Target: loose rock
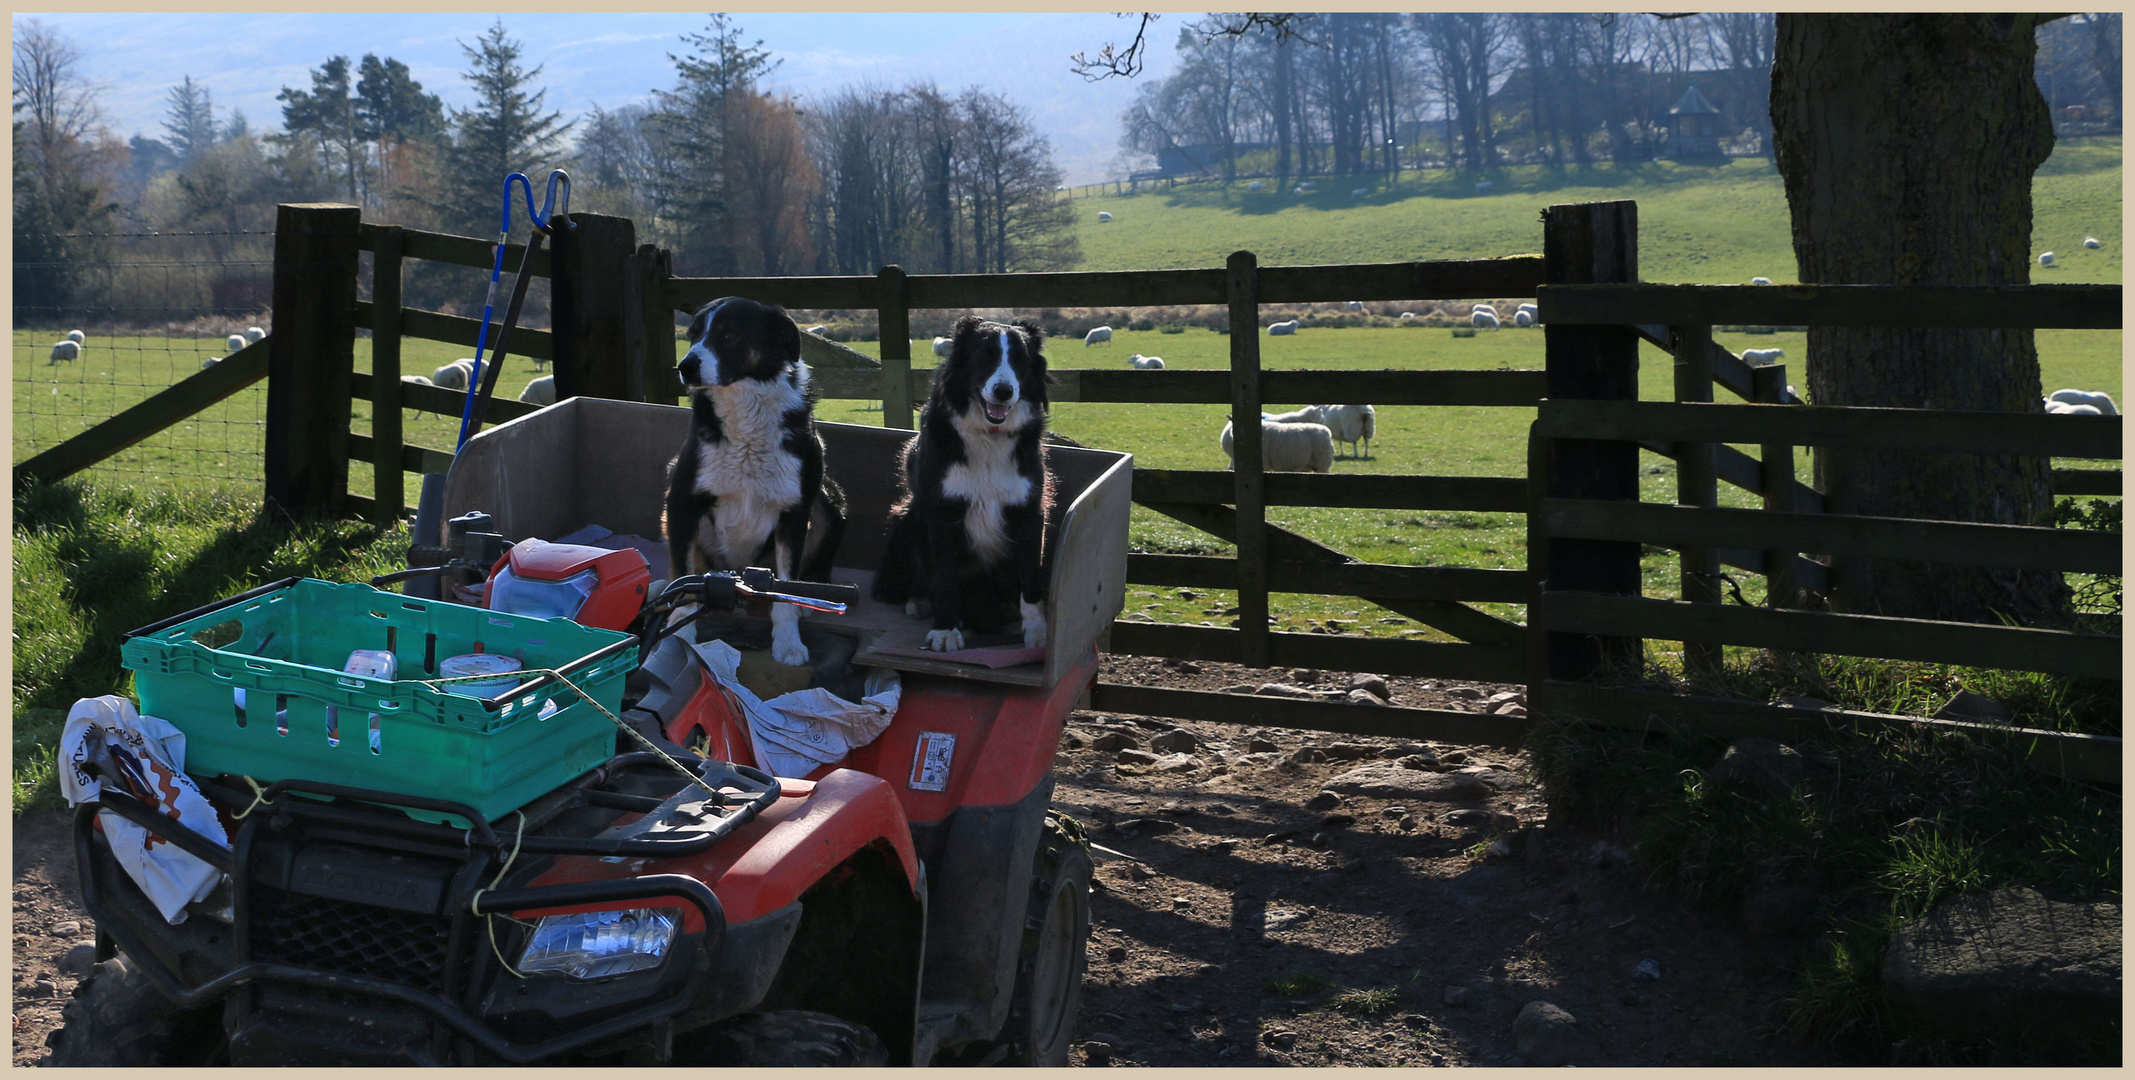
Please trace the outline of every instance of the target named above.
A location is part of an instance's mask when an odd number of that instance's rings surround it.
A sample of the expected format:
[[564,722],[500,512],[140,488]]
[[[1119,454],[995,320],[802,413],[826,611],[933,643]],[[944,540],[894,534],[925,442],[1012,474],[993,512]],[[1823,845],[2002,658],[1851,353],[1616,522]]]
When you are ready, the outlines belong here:
[[1803,781],[1806,770],[1805,760],[1798,751],[1773,740],[1757,737],[1745,737],[1731,744],[1711,771],[1711,779],[1718,788],[1735,790],[1765,798],[1784,799]]
[[1279,751],[1279,747],[1274,743],[1263,738],[1248,738],[1246,750],[1250,753],[1274,753]]
[[1252,692],[1262,696],[1309,699],[1316,699],[1322,696],[1319,692],[1292,684],[1271,682],[1262,684]]
[[1347,692],[1346,699],[1350,704],[1383,707],[1387,705],[1387,701],[1363,689],[1354,689]]
[[1125,947],[1119,946],[1112,946],[1107,949],[1105,954],[1107,961],[1115,963],[1125,962],[1127,956],[1127,951]]
[[2122,905],[2117,901],[2085,903],[2050,901],[2031,888],[2017,888],[1953,896],[1924,917],[1896,929],[1883,963],[1883,992],[1894,1007],[1967,1030],[1989,1031],[2026,1023],[2042,1041],[2093,1033],[2118,1022],[2121,1010]]
[[1156,751],[1166,753],[1190,753],[1195,749],[1198,743],[1194,736],[1182,728],[1175,728],[1151,738],[1149,746]]
[[1153,765],[1160,759],[1155,755],[1144,751],[1129,749],[1118,751],[1115,757],[1116,762],[1123,765]]
[[1450,1007],[1458,1007],[1465,1004],[1469,995],[1469,990],[1465,986],[1449,985],[1444,987],[1442,997],[1443,1003]]
[[87,944],[72,946],[62,954],[57,963],[58,970],[63,974],[78,976],[86,975],[95,965],[95,946]]
[[1346,688],[1351,691],[1363,690],[1383,700],[1391,700],[1392,695],[1385,678],[1379,675],[1360,673],[1351,675]]
[[1374,763],[1341,774],[1326,782],[1326,788],[1334,792],[1385,799],[1399,799],[1426,802],[1455,802],[1470,801],[1487,796],[1492,786],[1475,775],[1435,773],[1406,768],[1397,763]]
[[1166,772],[1181,772],[1190,771],[1200,766],[1192,754],[1188,753],[1172,753],[1156,760],[1156,766],[1159,771]]
[[1955,696],[1933,715],[1935,719],[1950,719],[2007,725],[2012,725],[2016,722],[2015,713],[2005,705],[1996,700],[1969,690],[1960,690]]
[[1578,1026],[1576,1018],[1565,1010],[1546,1001],[1533,1001],[1524,1006],[1511,1027],[1516,1051],[1531,1064],[1546,1067],[1592,1064],[1596,1058],[1596,1047]]
[[71,937],[81,932],[81,926],[79,922],[74,920],[69,920],[58,923],[52,928],[52,932],[61,936]]
[[1316,812],[1324,812],[1341,805],[1344,801],[1341,795],[1333,791],[1323,790],[1305,803],[1304,808],[1309,811]]
[[1099,751],[1110,752],[1126,749],[1137,749],[1140,745],[1139,741],[1132,736],[1122,732],[1110,731],[1097,736],[1092,740],[1091,747]]
[[1636,966],[1633,973],[1633,980],[1651,982],[1658,981],[1661,977],[1661,970],[1657,960],[1649,958],[1640,961]]

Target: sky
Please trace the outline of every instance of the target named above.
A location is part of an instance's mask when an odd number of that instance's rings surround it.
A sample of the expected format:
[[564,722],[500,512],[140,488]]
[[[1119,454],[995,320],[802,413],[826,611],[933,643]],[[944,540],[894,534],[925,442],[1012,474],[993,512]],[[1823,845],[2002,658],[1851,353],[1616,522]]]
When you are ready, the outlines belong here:
[[[334,55],[391,57],[407,64],[415,78],[450,107],[472,104],[460,42],[472,43],[501,17],[527,68],[540,67],[546,107],[570,116],[647,100],[653,89],[671,86],[675,69],[667,55],[685,50],[679,36],[704,30],[705,14],[674,12],[574,13],[145,13],[15,12],[15,25],[34,18],[67,37],[82,54],[81,73],[98,86],[106,123],[117,135],[163,137],[169,89],[189,75],[211,93],[219,120],[239,108],[255,131],[279,129],[282,109],[274,97],[283,87],[310,88],[310,71]],[[1107,13],[781,13],[733,13],[747,41],[758,39],[782,63],[767,82],[772,89],[806,98],[865,82],[891,89],[926,78],[952,92],[974,84],[1003,94],[1024,108],[1051,142],[1067,182],[1076,185],[1125,174],[1118,157],[1119,118],[1139,85],[1169,73],[1177,25],[1198,16],[1174,13],[1157,22],[1147,70],[1134,82],[1114,78],[1091,84],[1068,70],[1069,54],[1131,40],[1137,21]]]

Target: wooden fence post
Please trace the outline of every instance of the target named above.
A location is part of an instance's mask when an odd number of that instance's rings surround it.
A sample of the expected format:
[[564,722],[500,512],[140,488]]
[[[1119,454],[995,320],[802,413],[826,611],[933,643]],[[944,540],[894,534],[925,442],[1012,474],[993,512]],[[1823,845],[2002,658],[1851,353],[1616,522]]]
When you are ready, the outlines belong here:
[[[1673,362],[1675,401],[1713,403],[1712,338],[1711,325],[1678,325],[1670,328],[1675,347]],[[1677,445],[1677,504],[1707,509],[1717,507],[1717,484],[1714,444],[1679,441]],[[1718,604],[1721,600],[1719,551],[1706,547],[1687,547],[1681,550],[1679,565],[1681,598],[1688,602]],[[1686,674],[1709,675],[1718,673],[1723,656],[1722,646],[1708,642],[1683,641],[1682,656]]]
[[[555,383],[558,401],[575,395],[634,401],[648,400],[644,374],[644,323],[638,295],[639,275],[634,271],[635,227],[631,219],[595,214],[571,214],[569,228],[560,228],[548,238],[552,248],[551,304]],[[501,370],[496,393],[508,393]]]
[[[1760,446],[1760,484],[1765,510],[1779,512],[1794,512],[1806,508],[1796,507],[1793,446],[1783,443],[1767,443]],[[1766,572],[1767,606],[1778,608],[1797,608],[1802,606],[1801,587],[1795,564],[1796,552],[1767,550],[1763,554]],[[1786,369],[1784,364],[1772,364],[1751,369],[1752,400],[1759,403],[1780,404],[1785,400]]]
[[403,441],[403,416],[401,402],[401,319],[403,288],[403,227],[379,226],[374,233],[372,349],[372,371],[373,519],[383,526],[399,519],[405,507],[405,477],[399,449]]
[[879,270],[878,339],[881,367],[883,420],[886,428],[908,430],[914,428],[910,387],[911,363],[909,289],[906,273],[898,265],[887,265]]
[[1262,443],[1259,417],[1262,411],[1257,286],[1257,257],[1250,251],[1238,251],[1229,256],[1226,267],[1230,353],[1239,622],[1241,653],[1238,661],[1254,668],[1271,664],[1271,641],[1268,628],[1269,599]]
[[638,278],[645,400],[657,404],[675,404],[684,392],[676,366],[676,341],[674,312],[665,296],[666,281],[672,276],[672,253],[647,243],[639,247],[633,262]]
[[[1553,205],[1544,212],[1544,280],[1551,285],[1637,282],[1637,218],[1635,201]],[[1637,400],[1638,335],[1631,326],[1545,325],[1546,394],[1547,398]],[[1578,439],[1550,439],[1546,452],[1548,471],[1544,488],[1547,498],[1638,500],[1638,450],[1634,443]],[[1551,538],[1546,555],[1547,588],[1638,596],[1642,590],[1637,542]],[[1548,670],[1530,674],[1530,683],[1543,679],[1584,680],[1606,665],[1635,665],[1642,661],[1642,642],[1636,638],[1550,633],[1543,651]]]
[[350,405],[357,292],[359,208],[336,204],[282,204],[277,211],[272,302],[275,332],[270,337],[264,471],[266,503],[280,513],[338,515],[345,509]]

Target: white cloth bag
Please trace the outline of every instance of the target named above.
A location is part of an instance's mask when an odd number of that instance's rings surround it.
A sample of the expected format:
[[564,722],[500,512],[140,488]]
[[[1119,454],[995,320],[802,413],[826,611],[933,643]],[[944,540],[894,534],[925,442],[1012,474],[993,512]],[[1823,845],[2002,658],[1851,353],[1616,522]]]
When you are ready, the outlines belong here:
[[[138,714],[134,705],[122,696],[107,695],[76,701],[63,728],[58,756],[61,791],[71,806],[99,797],[105,781],[88,771],[87,763],[99,755],[130,778],[131,794],[155,805],[161,813],[228,849],[229,842],[213,808],[184,773],[186,735],[163,719]],[[207,898],[224,875],[210,864],[107,809],[97,816],[114,857],[170,924],[185,921],[187,903]]]
[[712,676],[741,702],[746,715],[758,767],[778,777],[802,778],[819,766],[841,760],[851,749],[871,743],[888,726],[901,698],[901,681],[894,669],[870,669],[863,686],[864,700],[855,703],[817,687],[793,691],[765,701],[742,685],[738,677],[739,651],[717,639],[692,645]]

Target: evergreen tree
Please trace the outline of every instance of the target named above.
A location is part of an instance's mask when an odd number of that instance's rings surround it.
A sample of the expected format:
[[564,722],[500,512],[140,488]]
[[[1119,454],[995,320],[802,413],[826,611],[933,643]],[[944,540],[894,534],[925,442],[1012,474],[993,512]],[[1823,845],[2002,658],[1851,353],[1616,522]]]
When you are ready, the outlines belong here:
[[[472,68],[462,76],[477,89],[477,102],[470,110],[451,109],[452,145],[445,157],[447,173],[438,193],[443,202],[443,227],[450,231],[480,236],[493,235],[498,223],[504,179],[512,172],[526,173],[535,185],[537,204],[549,167],[557,160],[563,137],[573,125],[561,120],[561,112],[541,112],[546,92],[532,88],[542,69],[520,67],[521,43],[507,37],[501,19],[473,45],[461,44]],[[524,212],[523,201],[513,221],[516,229]]]
[[279,137],[284,146],[294,147],[298,139],[308,136],[318,149],[324,162],[332,168],[337,162],[344,176],[347,200],[360,203],[367,159],[366,142],[358,118],[349,78],[349,62],[347,56],[335,56],[311,73],[313,85],[310,92],[286,87],[276,96],[283,104],[285,134]]
[[356,109],[359,124],[365,138],[373,142],[435,139],[445,130],[445,115],[441,100],[437,95],[425,93],[404,63],[389,57],[382,60],[374,54],[366,54],[360,61]]
[[169,135],[166,145],[176,154],[181,163],[189,163],[216,142],[216,128],[210,91],[187,75],[182,83],[174,86],[167,92],[168,110],[164,126]]
[[741,95],[753,92],[755,82],[776,68],[778,62],[757,42],[745,45],[740,27],[722,13],[714,13],[704,33],[682,35],[693,51],[685,56],[668,55],[678,70],[674,89],[656,92],[657,109],[648,117],[663,143],[655,202],[666,233],[672,237],[677,271],[696,274],[733,274],[739,255],[730,233],[727,146],[732,120],[731,103]]

